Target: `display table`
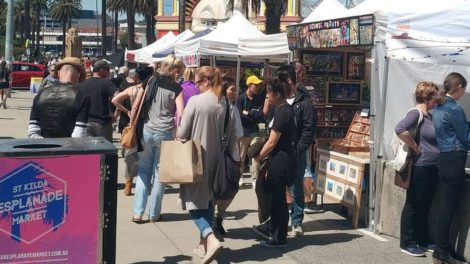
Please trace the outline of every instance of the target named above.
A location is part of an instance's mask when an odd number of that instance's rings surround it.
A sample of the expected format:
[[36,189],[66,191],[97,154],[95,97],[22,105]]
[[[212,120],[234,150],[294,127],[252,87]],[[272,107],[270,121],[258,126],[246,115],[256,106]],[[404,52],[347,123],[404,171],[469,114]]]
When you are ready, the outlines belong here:
[[366,170],[366,166],[370,163],[370,159],[361,158],[325,149],[317,148],[316,167],[317,181],[315,187],[315,192],[325,196],[351,209],[353,213],[352,225],[355,229],[358,225],[359,215],[360,211],[362,187],[364,174]]

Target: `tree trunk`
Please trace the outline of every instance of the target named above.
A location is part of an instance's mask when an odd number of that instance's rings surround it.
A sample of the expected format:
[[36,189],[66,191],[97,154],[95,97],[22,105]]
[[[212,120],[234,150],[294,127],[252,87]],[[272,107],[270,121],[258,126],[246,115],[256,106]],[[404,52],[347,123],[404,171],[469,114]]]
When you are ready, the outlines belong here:
[[146,14],[145,16],[146,22],[146,35],[147,45],[153,43],[152,37],[152,16],[150,14]]
[[132,0],[128,0],[127,16],[128,30],[128,48],[129,50],[133,50],[136,48],[135,41],[134,36],[135,38],[135,12]]
[[41,26],[40,17],[38,17],[37,20],[36,37],[36,51],[39,52],[40,52],[40,38]]
[[25,0],[24,3],[24,14],[25,19],[24,23],[25,37],[26,39],[30,39],[31,37],[31,25],[30,6],[30,0]]
[[266,22],[265,23],[265,33],[268,34],[273,34],[280,33],[280,22],[282,14],[282,1],[277,0],[274,0],[270,1],[265,1],[266,10],[265,11]]
[[106,56],[107,47],[106,38],[106,8],[106,0],[102,0],[102,12],[101,17],[102,21],[101,22],[101,50],[102,56]]
[[116,53],[118,49],[117,44],[118,46],[119,31],[118,33],[119,28],[118,13],[118,11],[114,11],[114,31],[113,48],[113,52]]
[[63,32],[62,31],[63,35],[63,42],[62,40],[63,44],[61,45],[63,45],[62,58],[66,57],[65,56],[66,44],[66,31],[67,23],[67,19],[65,18],[63,22],[62,28]]

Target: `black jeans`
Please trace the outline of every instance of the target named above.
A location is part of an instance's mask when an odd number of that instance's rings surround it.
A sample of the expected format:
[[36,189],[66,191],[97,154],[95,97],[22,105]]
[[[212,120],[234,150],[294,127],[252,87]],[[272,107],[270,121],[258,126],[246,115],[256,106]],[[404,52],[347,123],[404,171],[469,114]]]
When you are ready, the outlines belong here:
[[113,141],[113,135],[112,122],[109,122],[105,124],[103,124],[99,122],[89,121],[88,123],[88,127],[87,132],[88,130],[88,135],[92,137],[97,137],[101,136],[106,138],[106,139],[112,143]]
[[268,171],[268,182],[271,193],[271,226],[274,233],[273,237],[277,242],[283,243],[286,241],[289,216],[286,198],[286,193],[285,193],[288,182],[287,178],[288,176],[291,159],[290,155],[285,152],[278,152],[273,155],[271,161]]
[[406,199],[401,216],[401,222],[400,247],[405,248],[418,245],[421,246],[426,246],[433,243],[430,238],[429,233],[428,215],[438,183],[438,170],[436,165],[432,166],[414,166],[411,177],[410,186],[406,194]]
[[441,153],[438,158],[439,180],[439,188],[441,193],[440,197],[441,201],[437,201],[438,207],[437,228],[438,228],[437,232],[436,243],[439,250],[450,251],[450,243],[449,233],[452,220],[458,206],[461,196],[462,188],[464,184],[465,174],[465,165],[467,157],[467,153],[462,151],[453,152]]

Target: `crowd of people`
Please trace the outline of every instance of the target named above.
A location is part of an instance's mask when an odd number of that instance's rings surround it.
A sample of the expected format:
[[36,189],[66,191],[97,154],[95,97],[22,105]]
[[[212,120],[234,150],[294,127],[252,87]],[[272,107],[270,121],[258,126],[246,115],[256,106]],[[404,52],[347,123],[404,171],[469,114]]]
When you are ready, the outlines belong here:
[[[261,244],[266,247],[286,247],[290,217],[291,225],[291,236],[301,236],[304,213],[312,202],[304,193],[304,177],[309,168],[309,148],[314,140],[316,128],[316,112],[301,82],[305,68],[297,62],[281,66],[274,77],[263,79],[252,74],[246,78],[246,90],[237,96],[236,80],[222,74],[219,68],[207,66],[196,68],[185,68],[183,62],[173,55],[168,55],[157,68],[141,67],[131,70],[122,66],[114,78],[110,77],[111,64],[104,60],[93,61],[88,73],[85,65],[77,58],[68,58],[49,64],[50,77],[44,80],[42,88],[34,99],[28,129],[28,137],[35,138],[102,136],[113,142],[113,123],[118,121],[118,131],[122,132],[128,124],[135,124],[138,144],[135,148],[124,150],[123,154],[126,166],[124,196],[132,195],[133,179],[136,178],[132,221],[137,223],[165,221],[162,205],[166,185],[159,182],[159,165],[162,141],[192,139],[199,140],[203,149],[204,172],[202,182],[180,185],[180,206],[188,211],[200,233],[194,252],[205,263],[210,263],[222,249],[221,241],[226,232],[223,226],[223,218],[232,200],[215,200],[212,194],[212,183],[222,151],[222,142],[214,139],[222,138],[226,113],[229,121],[226,132],[228,152],[239,165],[241,172],[247,171],[247,163],[251,163],[249,172],[256,183],[259,223],[252,230],[265,240]],[[403,252],[415,256],[423,256],[426,250],[433,251],[434,259],[447,263],[459,263],[449,244],[449,232],[451,221],[457,207],[463,184],[467,152],[470,148],[470,134],[463,109],[455,102],[463,96],[467,84],[465,78],[456,72],[446,76],[443,92],[433,82],[419,82],[415,93],[416,105],[396,127],[395,132],[414,152],[412,175],[401,217],[401,231],[400,246]],[[437,236],[432,240],[429,234],[428,215],[437,187],[442,189],[441,201],[437,204],[439,216]],[[268,132],[265,137],[260,131],[260,124],[265,124]],[[415,125],[418,129],[414,138],[409,132]],[[0,87],[5,76],[0,65]],[[148,206],[148,218],[144,215]]]

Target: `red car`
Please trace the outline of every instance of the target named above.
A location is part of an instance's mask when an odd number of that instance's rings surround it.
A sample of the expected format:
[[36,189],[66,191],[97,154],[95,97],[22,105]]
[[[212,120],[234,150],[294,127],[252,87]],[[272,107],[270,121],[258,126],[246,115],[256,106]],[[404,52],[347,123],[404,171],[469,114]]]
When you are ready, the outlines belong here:
[[12,62],[11,73],[11,77],[12,87],[17,88],[25,88],[29,89],[32,76],[33,77],[44,77],[46,69],[45,65],[23,62]]

